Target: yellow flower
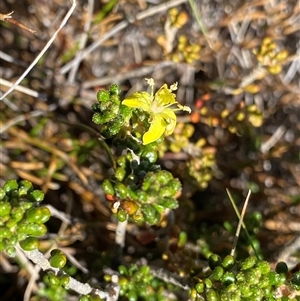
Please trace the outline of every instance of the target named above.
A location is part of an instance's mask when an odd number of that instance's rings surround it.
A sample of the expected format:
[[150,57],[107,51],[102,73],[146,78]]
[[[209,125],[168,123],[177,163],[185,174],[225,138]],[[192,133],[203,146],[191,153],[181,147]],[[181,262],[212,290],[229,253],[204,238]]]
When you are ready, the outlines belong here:
[[[134,108],[141,109],[150,114],[150,125],[149,129],[143,136],[143,144],[145,145],[153,142],[158,140],[163,134],[167,136],[173,133],[176,125],[177,118],[174,112],[179,110],[191,112],[191,110],[189,107],[180,105],[176,100],[176,95],[171,92],[177,90],[177,82],[169,87],[165,84],[154,94],[154,88],[155,84],[154,80],[151,78],[146,80],[151,88],[151,94],[144,92],[136,92],[131,95],[127,98],[123,100],[122,104]],[[176,103],[177,108],[169,108]]]

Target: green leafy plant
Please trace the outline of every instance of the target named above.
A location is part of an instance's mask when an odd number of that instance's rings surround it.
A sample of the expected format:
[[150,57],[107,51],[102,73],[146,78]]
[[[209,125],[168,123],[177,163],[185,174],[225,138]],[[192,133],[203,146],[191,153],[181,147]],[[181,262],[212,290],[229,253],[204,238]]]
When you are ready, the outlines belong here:
[[37,249],[39,244],[38,237],[39,237],[47,233],[47,229],[44,224],[48,221],[51,215],[48,208],[39,206],[40,202],[43,201],[44,195],[40,190],[34,190],[33,186],[29,181],[25,180],[18,183],[16,180],[10,180],[1,188],[0,193],[0,248],[2,252],[4,249],[9,256],[14,256],[16,251],[15,247],[19,242],[23,249],[27,251]]
[[[296,300],[296,291],[293,287],[293,282],[292,278],[287,279],[287,269],[286,264],[278,263],[276,267],[276,271],[272,271],[269,263],[265,261],[259,260],[254,256],[246,258],[243,262],[236,262],[234,258],[230,255],[226,256],[222,261],[218,255],[214,254],[209,257],[210,275],[205,278],[200,279],[191,292],[191,298],[198,301],[197,296],[203,296],[207,300],[237,301],[242,300]],[[282,264],[285,268],[282,270],[281,266]]]
[[[80,1],[24,1],[2,0],[0,14],[1,42],[0,141],[0,206],[0,274],[1,300],[5,301],[142,300],[259,300],[263,301],[298,300],[300,287],[299,212],[300,197],[299,174],[299,6],[297,1],[197,1],[193,0],[129,1],[120,0]],[[248,208],[239,211],[248,188],[252,193]],[[150,79],[145,82],[141,77],[154,77]]]
[[[142,300],[151,301],[188,299],[192,300],[221,301],[277,301],[295,300],[299,296],[300,278],[299,270],[291,274],[284,262],[279,262],[273,271],[267,261],[262,260],[256,256],[251,256],[243,260],[236,260],[234,256],[237,240],[235,239],[231,254],[222,258],[217,254],[213,254],[209,249],[200,251],[207,259],[207,268],[194,267],[195,260],[190,260],[185,249],[188,241],[187,233],[178,229],[170,235],[162,254],[162,259],[171,266],[180,275],[175,275],[166,268],[156,268],[145,260],[128,264],[120,260],[117,267],[113,267],[103,271],[104,284],[100,287],[95,288],[91,285],[75,279],[65,268],[67,261],[67,255],[58,248],[52,250],[48,258],[40,251],[39,239],[48,232],[45,224],[52,214],[47,206],[39,206],[45,195],[40,190],[36,190],[28,180],[19,181],[9,180],[0,190],[0,249],[13,258],[19,250],[45,271],[44,286],[34,298],[39,301],[44,297],[54,301],[66,297],[70,289],[79,295],[79,301],[108,300]],[[194,130],[182,124],[177,125],[177,117],[174,113],[179,110],[190,112],[190,108],[177,104],[174,92],[178,86],[173,84],[170,88],[165,84],[154,94],[154,79],[147,79],[152,92],[136,92],[122,100],[120,87],[114,83],[108,90],[100,90],[97,94],[98,102],[92,105],[94,123],[98,124],[101,135],[112,142],[112,147],[124,150],[122,154],[115,159],[109,147],[105,148],[112,161],[113,171],[111,177],[103,180],[102,188],[111,206],[111,211],[117,222],[115,240],[118,250],[122,251],[125,244],[126,229],[128,222],[143,227],[173,228],[173,210],[181,206],[178,200],[181,193],[181,182],[172,173],[163,169],[159,162],[159,151],[162,156],[166,150],[179,151],[189,146],[204,148],[203,152],[197,155],[199,161],[187,166],[191,175],[203,188],[211,178],[208,169],[212,169],[214,160],[213,153],[204,150],[205,142],[202,138],[195,143],[188,142]],[[254,224],[248,228],[252,234],[259,225],[260,218],[256,213],[252,220]],[[183,135],[186,139],[179,141],[170,139],[172,134]],[[256,251],[253,245],[254,238],[246,231],[247,237],[250,241],[252,248]],[[181,269],[178,265],[179,260],[185,261],[185,267]],[[242,217],[237,213],[240,221],[238,227],[242,225]],[[229,225],[224,225],[230,233],[232,229]],[[174,104],[178,108],[169,108]],[[246,197],[248,202],[251,193]]]

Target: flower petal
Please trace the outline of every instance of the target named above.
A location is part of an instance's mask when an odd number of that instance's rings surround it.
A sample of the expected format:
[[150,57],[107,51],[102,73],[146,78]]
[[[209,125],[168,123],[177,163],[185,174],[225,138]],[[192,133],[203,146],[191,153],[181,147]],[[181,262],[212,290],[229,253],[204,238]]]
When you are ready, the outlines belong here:
[[172,134],[176,126],[177,118],[177,117],[173,110],[169,108],[167,108],[163,110],[159,115],[163,118],[166,123],[165,135],[167,136]]
[[169,119],[175,120],[175,122],[177,118],[175,112],[174,114],[174,110],[169,108],[166,108],[161,112],[158,114],[168,122]]
[[158,114],[154,116],[149,129],[143,136],[143,144],[145,145],[153,142],[156,141],[164,134],[167,124],[164,119],[164,118]]
[[147,112],[150,112],[152,100],[150,94],[146,92],[134,92],[133,94],[126,98],[122,101],[122,104],[133,108],[141,109]]
[[176,118],[175,120],[171,119],[169,119],[168,122],[169,122],[166,127],[164,135],[165,134],[167,136],[171,135],[174,131],[176,126]]
[[175,103],[176,101],[176,95],[173,93],[171,91],[165,83],[157,92],[156,91],[155,98],[156,102],[157,100],[158,106],[164,106]]

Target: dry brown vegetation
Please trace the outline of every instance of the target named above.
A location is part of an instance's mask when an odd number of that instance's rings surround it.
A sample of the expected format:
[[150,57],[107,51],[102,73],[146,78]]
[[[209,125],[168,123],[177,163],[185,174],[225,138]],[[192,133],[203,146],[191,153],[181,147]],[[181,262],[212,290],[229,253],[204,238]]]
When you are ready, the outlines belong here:
[[[183,191],[177,216],[176,231],[183,230],[187,232],[192,246],[205,241],[214,252],[224,254],[230,250],[233,233],[223,228],[222,223],[230,221],[234,230],[237,222],[226,193],[226,187],[231,191],[239,206],[250,188],[253,192],[247,214],[251,217],[254,211],[262,213],[262,222],[255,234],[260,244],[259,250],[268,261],[286,260],[292,268],[299,259],[300,205],[300,91],[299,83],[300,6],[297,0],[234,1],[226,0],[215,1],[211,0],[193,1],[198,20],[188,1],[171,1],[186,20],[177,28],[167,26],[169,9],[162,0],[144,0],[94,1],[79,1],[73,13],[48,50],[16,89],[0,102],[0,129],[1,133],[0,170],[1,185],[8,179],[28,179],[46,193],[46,203],[74,217],[72,226],[53,221],[48,226],[51,233],[60,233],[46,239],[43,247],[46,251],[51,239],[76,257],[96,276],[98,272],[93,270],[95,261],[101,268],[113,246],[114,228],[109,207],[101,189],[101,183],[109,174],[110,164],[105,152],[91,128],[98,130],[91,120],[92,114],[90,107],[95,102],[97,91],[114,83],[119,83],[125,95],[133,91],[146,89],[144,77],[154,77],[158,87],[165,83],[179,82],[178,101],[192,108],[193,114],[180,116],[180,121],[193,125],[195,132],[189,139],[192,146],[200,139],[205,140],[201,158],[208,154],[214,161],[208,170],[202,171],[201,160],[185,147],[178,154],[167,150],[160,159],[162,164],[183,182]],[[4,94],[29,66],[57,29],[71,5],[68,1],[28,0],[1,0],[0,48],[1,93]],[[131,227],[127,238],[126,258],[128,262],[151,253],[152,258],[163,252],[165,246],[154,239],[160,231]],[[12,300],[15,288],[22,295],[25,284],[16,279],[30,277],[28,273],[14,272],[11,277],[15,283],[5,295]],[[265,58],[262,46],[266,37],[273,43],[275,54],[284,53],[282,59],[272,60],[272,56]],[[168,264],[177,273],[182,258],[174,257]],[[200,182],[192,171],[209,174],[207,183]],[[182,50],[189,49],[186,58],[180,48],[180,35],[188,38]],[[4,261],[8,264],[1,267],[6,272],[15,271],[13,262]],[[240,254],[250,253],[246,241],[241,241]],[[15,23],[3,16],[11,12]],[[187,273],[190,262],[181,268]],[[18,22],[26,26],[29,31],[19,27]],[[246,109],[254,105],[255,110]]]

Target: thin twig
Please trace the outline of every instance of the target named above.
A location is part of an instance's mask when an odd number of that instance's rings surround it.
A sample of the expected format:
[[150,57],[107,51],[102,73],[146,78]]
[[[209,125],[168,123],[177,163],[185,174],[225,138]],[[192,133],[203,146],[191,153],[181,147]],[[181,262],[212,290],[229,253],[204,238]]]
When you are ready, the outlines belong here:
[[198,24],[201,31],[205,37],[210,48],[213,49],[213,45],[210,39],[206,28],[203,22],[200,14],[195,2],[197,2],[194,0],[189,0],[189,3],[194,14],[196,20]]
[[19,78],[13,85],[5,94],[1,96],[0,100],[1,100],[12,92],[26,76],[37,63],[51,45],[57,36],[60,31],[64,26],[65,25],[72,14],[76,6],[76,0],[70,0],[73,2],[72,3],[71,7],[62,21],[59,27],[38,55],[30,65]]
[[124,222],[117,222],[116,233],[115,241],[116,245],[120,246],[121,249],[123,249],[125,245],[126,228],[128,223],[128,222],[127,218]]
[[286,127],[284,125],[280,125],[271,137],[261,145],[260,150],[262,153],[266,153],[267,152],[279,141],[286,131]]
[[106,152],[112,165],[113,169],[116,169],[116,163],[113,155],[110,148],[103,137],[102,138],[101,134],[91,127],[79,122],[73,123],[71,123],[61,119],[58,119],[57,118],[58,122],[66,124],[71,126],[72,127],[77,127],[89,132],[97,137],[97,139],[103,148]]
[[94,6],[94,0],[88,0],[88,7],[86,21],[84,25],[84,31],[81,37],[79,44],[79,48],[75,58],[76,62],[70,71],[69,75],[68,80],[69,83],[73,83],[75,80],[76,75],[81,61],[80,58],[82,54],[82,50],[85,46],[88,38],[88,34],[91,26],[92,17]]
[[31,28],[28,27],[15,19],[11,18],[6,20],[8,21],[6,22],[8,22],[18,27],[23,30],[27,31],[31,33],[36,34],[36,31],[31,29]]
[[[41,98],[43,100],[47,100],[47,96],[44,94],[39,93],[36,91],[26,87],[20,86],[16,86],[14,90],[18,91],[33,97],[37,98]],[[15,85],[10,82],[4,79],[0,78],[0,86],[2,85],[8,87],[12,87]],[[3,100],[2,97],[1,100]],[[5,97],[4,95],[3,98]]]
[[84,82],[82,86],[84,90],[95,86],[100,86],[112,83],[112,82],[117,83],[124,80],[137,77],[137,78],[142,77],[162,68],[172,66],[176,65],[175,64],[175,63],[171,61],[164,61],[155,65],[141,67],[141,68],[112,76]]
[[[241,44],[244,39],[245,39],[245,35],[251,22],[251,18],[247,18],[247,16],[246,15],[242,22],[238,31],[235,43],[239,44],[240,42]],[[251,9],[251,8],[252,7],[248,8]]]
[[[97,295],[101,298],[110,301],[114,301],[118,300],[119,291],[119,287],[116,283],[108,292],[103,290],[97,289],[92,288],[88,283],[83,283],[78,281],[70,276],[70,282],[66,285],[66,289],[71,289],[79,294],[86,295],[92,292]],[[32,251],[26,251],[20,248],[17,248],[25,254],[27,258],[37,265],[44,271],[52,271],[56,274],[60,273],[60,274],[64,275],[68,275],[64,271],[57,268],[53,268],[50,264],[48,260],[41,252],[36,249]]]
[[70,215],[58,210],[54,207],[51,205],[47,205],[46,207],[50,210],[51,214],[51,216],[56,218],[69,225],[73,225],[72,218]]
[[246,234],[248,240],[257,258],[259,258],[259,257],[255,248],[253,244],[247,229],[243,221],[243,219],[241,219],[241,217],[236,205],[232,196],[229,190],[230,189],[226,189],[226,191],[230,200],[231,203],[239,220],[242,221],[242,226]]
[[33,265],[31,261],[25,256],[24,252],[22,252],[20,248],[16,248],[16,254],[19,261],[21,261],[22,265],[26,267],[26,271],[30,274],[30,278],[27,285],[26,289],[24,293],[23,301],[29,301],[30,299],[31,293],[36,285],[36,281],[39,277],[39,272],[41,268],[37,265]]
[[293,58],[292,63],[290,67],[284,76],[280,76],[282,77],[282,82],[286,85],[288,85],[299,71],[300,67],[300,50],[298,47],[297,53]]
[[129,23],[128,21],[122,21],[102,36],[101,35],[100,39],[93,43],[82,52],[80,57],[77,57],[62,67],[59,72],[60,74],[64,74],[68,72],[73,66],[74,65],[79,63],[89,54],[93,51],[97,49],[101,44],[113,36],[120,31],[126,28]]
[[27,68],[28,66],[28,64],[21,60],[16,59],[10,55],[6,53],[5,53],[2,51],[0,51],[0,59],[4,60],[10,63],[16,64],[23,67]]
[[243,224],[244,214],[245,216],[247,206],[250,198],[251,192],[251,190],[249,190],[247,196],[242,210],[241,215],[239,218],[239,222],[237,228],[234,240],[231,252],[232,253],[230,253],[233,257],[236,249],[236,248],[240,232],[242,224]]
[[[74,64],[78,64],[81,61],[88,55],[95,50],[102,44],[117,33],[126,28],[131,22],[127,21],[128,20],[123,20],[114,27],[109,31],[102,36],[96,41],[89,46],[86,50],[82,52],[80,57],[76,57],[75,59],[71,61],[60,69],[59,73],[64,74],[68,72],[72,67]],[[137,20],[141,20],[163,11],[164,11],[170,8],[186,2],[189,0],[173,0],[166,3],[161,4],[151,8],[145,11],[138,13],[135,18]]]
[[0,131],[0,135],[1,135],[11,127],[19,123],[20,122],[27,120],[34,117],[42,116],[49,113],[50,112],[56,110],[57,106],[57,104],[53,104],[49,106],[47,111],[36,110],[25,114],[19,115],[14,118],[1,126]]
[[[292,254],[300,251],[300,236],[295,236],[293,239],[282,248],[277,257],[277,261],[282,261],[286,262],[289,267],[290,268],[291,268],[296,264],[297,260],[296,255],[295,257],[295,261],[292,260]],[[300,231],[300,224],[298,230]]]
[[151,274],[157,278],[161,279],[162,280],[167,283],[170,283],[184,290],[189,290],[190,288],[190,286],[186,284],[181,283],[180,280],[183,281],[184,281],[183,279],[177,280],[178,276],[175,275],[163,269],[157,269],[151,268]]
[[142,20],[146,18],[174,7],[184,3],[188,1],[189,0],[171,0],[171,1],[158,5],[137,14],[136,19],[137,20]]
[[[3,104],[4,103],[11,109],[14,111],[20,111],[20,108],[17,106],[7,98],[5,98],[7,97],[3,98],[2,102],[3,100]],[[4,95],[3,94],[0,90],[0,95]]]
[[12,13],[13,15],[14,11],[11,12],[7,14],[4,14],[0,13],[0,21],[5,21],[10,23],[26,31],[30,32],[34,34],[36,33],[36,31],[31,29],[25,25],[18,21],[12,18]]
[[69,262],[74,266],[81,271],[86,274],[88,274],[89,270],[82,265],[73,255],[76,251],[74,251],[74,249],[67,247],[63,247],[59,246],[59,248],[66,256]]

